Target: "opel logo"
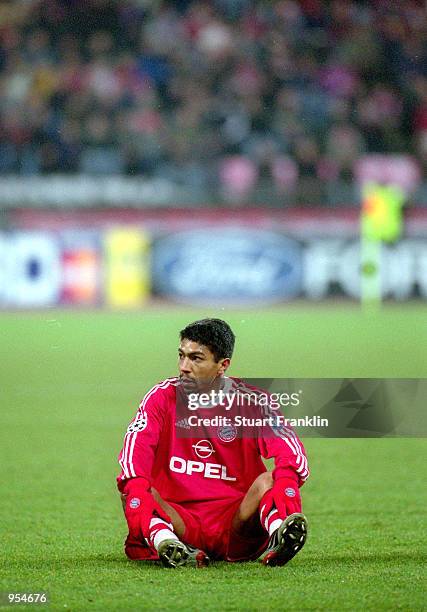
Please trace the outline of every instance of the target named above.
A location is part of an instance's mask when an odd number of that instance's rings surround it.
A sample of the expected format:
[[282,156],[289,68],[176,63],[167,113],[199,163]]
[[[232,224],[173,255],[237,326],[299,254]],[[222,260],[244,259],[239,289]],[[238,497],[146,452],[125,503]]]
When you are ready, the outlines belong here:
[[212,443],[208,440],[200,440],[195,444],[191,446],[194,448],[196,454],[199,458],[206,459],[210,457],[215,451],[213,448]]

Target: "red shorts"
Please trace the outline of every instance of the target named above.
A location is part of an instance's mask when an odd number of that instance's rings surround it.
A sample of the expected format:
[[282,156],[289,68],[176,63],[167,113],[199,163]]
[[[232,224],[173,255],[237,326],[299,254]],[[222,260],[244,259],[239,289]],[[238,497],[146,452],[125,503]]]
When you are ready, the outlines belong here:
[[[239,507],[244,496],[236,500],[230,501],[219,500],[186,506],[173,502],[167,501],[182,518],[186,528],[181,541],[194,547],[202,549],[212,560],[225,560],[231,562],[256,559],[265,550],[269,538],[267,533],[263,533],[252,538],[245,537],[235,532],[232,527],[232,520]],[[147,546],[135,541],[131,541],[128,536],[125,545],[125,552],[129,558],[133,559],[158,560],[157,553]]]
[[196,507],[188,508],[176,503],[168,502],[180,515],[185,523],[186,529],[182,539],[185,543],[204,550],[212,560],[241,561],[255,559],[265,550],[269,539],[268,534],[264,533],[253,538],[247,538],[235,532],[232,527],[232,522],[244,496],[231,502],[222,500],[197,505]]

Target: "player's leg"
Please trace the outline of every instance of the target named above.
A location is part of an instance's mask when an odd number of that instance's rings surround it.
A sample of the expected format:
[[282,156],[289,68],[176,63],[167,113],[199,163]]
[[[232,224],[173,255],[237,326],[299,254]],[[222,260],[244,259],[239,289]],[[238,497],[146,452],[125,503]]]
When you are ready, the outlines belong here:
[[161,498],[160,494],[152,487],[151,492],[156,501],[165,513],[170,517],[173,530],[174,537],[170,538],[166,537],[158,544],[157,549],[160,559],[166,567],[175,567],[189,563],[196,565],[196,567],[205,567],[209,564],[210,560],[204,551],[180,540],[187,534],[192,531],[192,520],[190,516],[185,515],[183,509],[181,511],[185,517],[181,516],[178,510]]
[[247,492],[233,518],[232,525],[232,531],[244,537],[250,537],[258,535],[265,535],[265,530],[261,524],[259,510],[260,502],[266,492],[270,490],[273,486],[272,472],[265,472],[256,478]]
[[[166,567],[176,567],[189,563],[193,563],[200,567],[208,565],[209,559],[203,551],[183,543],[181,539],[188,530],[185,520],[173,506],[164,501],[155,489],[151,487],[150,494],[154,503],[153,507],[148,509],[143,531],[144,537],[142,542],[136,542],[128,536],[125,547],[126,555],[133,559],[154,559],[159,558]],[[124,510],[126,505],[126,496],[122,495],[122,502]],[[191,524],[191,519],[186,522]]]
[[[174,516],[175,526],[172,521],[172,517],[168,513],[169,508],[165,507],[164,502],[161,506],[158,502],[158,497],[155,491],[152,489],[130,500],[126,494],[121,495],[123,510],[128,521],[129,532],[125,542],[125,553],[131,560],[159,560],[158,547],[162,540],[169,538],[178,540],[175,530],[182,531],[182,522],[179,517]],[[130,510],[127,511],[127,505],[135,510],[134,524],[129,522]],[[175,510],[171,508],[172,514],[176,514]]]
[[185,522],[175,508],[162,499],[160,495],[157,490],[152,487],[151,492],[155,500],[168,516],[172,525],[174,532],[178,538],[183,538],[186,528]]
[[[159,505],[165,512],[171,520],[172,525],[175,532],[178,537],[183,537],[185,530],[185,524],[183,519],[173,507],[162,499],[158,492],[153,488],[151,488],[151,493],[156,501]],[[123,510],[125,510],[126,500],[126,495],[122,494],[121,499]]]
[[[256,479],[246,494],[233,518],[228,555],[231,561],[244,558],[246,541],[246,552],[247,558],[253,558],[254,554],[258,556],[262,551],[255,548],[261,541],[261,547],[265,549],[261,561],[266,565],[284,565],[301,549],[305,542],[307,533],[307,523],[305,517],[300,511],[300,504],[293,503],[289,514],[283,510],[284,504],[278,504],[277,508],[275,501],[281,495],[286,496],[287,492],[296,495],[296,491],[291,492],[288,488],[282,492],[273,489],[274,484],[271,472],[266,472]],[[264,542],[262,545],[262,534],[264,534]],[[266,536],[269,540],[266,545]]]

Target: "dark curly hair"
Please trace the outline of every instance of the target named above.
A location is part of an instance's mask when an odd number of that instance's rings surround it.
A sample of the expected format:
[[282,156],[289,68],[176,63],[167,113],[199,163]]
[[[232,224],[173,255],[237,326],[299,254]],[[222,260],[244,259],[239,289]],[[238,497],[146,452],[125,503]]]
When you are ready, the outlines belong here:
[[235,336],[229,325],[224,320],[213,318],[206,318],[189,324],[184,329],[180,331],[180,337],[181,341],[185,339],[199,343],[209,348],[214,356],[216,362],[224,358],[231,358],[233,353],[235,341]]

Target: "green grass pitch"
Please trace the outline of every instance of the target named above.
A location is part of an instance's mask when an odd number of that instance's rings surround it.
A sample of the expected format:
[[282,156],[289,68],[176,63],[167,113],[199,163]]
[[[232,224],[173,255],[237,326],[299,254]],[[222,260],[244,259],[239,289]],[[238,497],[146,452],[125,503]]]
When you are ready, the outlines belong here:
[[260,311],[204,311],[170,307],[137,313],[76,312],[56,311],[22,314],[4,313],[0,315],[0,369],[2,485],[0,518],[1,530],[0,590],[11,592],[49,592],[51,610],[362,610],[421,610],[425,605],[423,562],[426,499],[425,472],[426,441],[422,439],[305,439],[313,473],[303,490],[304,509],[310,522],[310,536],[303,551],[284,568],[265,568],[256,562],[241,564],[216,563],[205,569],[170,570],[128,562],[122,552],[126,528],[115,488],[116,460],[125,428],[145,391],[154,383],[176,372],[177,331],[188,322],[207,314],[226,318],[232,325],[239,340],[230,374],[256,377],[427,377],[427,310],[420,306],[388,306],[378,315],[362,315],[356,306],[310,306],[294,305]]

